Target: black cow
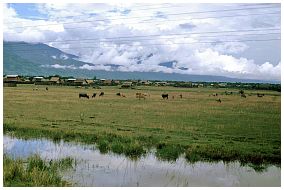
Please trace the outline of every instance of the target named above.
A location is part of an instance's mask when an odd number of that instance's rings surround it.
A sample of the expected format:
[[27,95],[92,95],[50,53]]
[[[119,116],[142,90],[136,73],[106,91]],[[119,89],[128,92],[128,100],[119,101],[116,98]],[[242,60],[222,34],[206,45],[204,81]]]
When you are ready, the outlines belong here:
[[104,92],[102,92],[98,95],[100,96],[104,96]]
[[121,93],[120,92],[115,95],[120,96],[121,96]]
[[84,97],[89,99],[89,96],[85,93],[79,93],[79,98]]
[[93,93],[92,98],[95,98],[96,97],[96,93]]
[[167,98],[167,100],[169,95],[167,94],[162,94],[162,98],[164,99]]
[[220,99],[216,100],[217,102],[221,103],[221,99],[219,98]]
[[48,91],[48,87],[46,87],[46,91]]

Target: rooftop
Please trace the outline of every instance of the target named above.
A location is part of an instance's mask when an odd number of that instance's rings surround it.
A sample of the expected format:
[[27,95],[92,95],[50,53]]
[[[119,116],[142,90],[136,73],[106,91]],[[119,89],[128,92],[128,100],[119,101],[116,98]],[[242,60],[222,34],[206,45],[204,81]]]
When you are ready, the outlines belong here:
[[10,78],[18,77],[18,75],[8,75],[5,77]]

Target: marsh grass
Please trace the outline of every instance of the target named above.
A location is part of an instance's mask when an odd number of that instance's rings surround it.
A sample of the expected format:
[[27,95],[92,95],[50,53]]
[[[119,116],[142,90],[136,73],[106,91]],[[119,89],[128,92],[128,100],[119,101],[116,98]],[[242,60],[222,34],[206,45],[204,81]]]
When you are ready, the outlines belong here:
[[59,160],[51,160],[47,162],[43,160],[37,155],[30,156],[27,160],[17,159],[13,159],[6,155],[4,155],[3,160],[3,166],[4,166],[3,170],[4,176],[4,186],[9,187],[15,187],[38,186],[70,186],[71,184],[63,180],[59,174],[59,170],[63,170],[72,167],[74,160],[71,158],[67,158]]
[[[245,100],[237,95],[220,95],[222,103],[217,103],[213,97],[208,96],[214,92],[220,94],[227,89],[190,89],[166,87],[143,87],[142,90],[152,95],[142,102],[135,98],[135,90],[121,89],[114,87],[103,87],[100,91],[105,91],[105,96],[88,100],[78,99],[78,93],[82,90],[69,87],[53,87],[47,92],[40,89],[36,92],[32,92],[32,87],[26,86],[22,86],[15,88],[4,88],[4,133],[15,135],[22,138],[38,138],[47,137],[56,142],[62,140],[83,142],[89,144],[95,144],[102,153],[112,152],[134,158],[142,157],[148,149],[157,148],[156,154],[160,159],[169,160],[174,160],[184,153],[189,162],[204,160],[240,161],[244,163],[252,163],[258,165],[265,163],[280,164],[281,156],[281,129],[280,118],[281,114],[280,93],[269,91],[260,91],[266,94],[264,97],[248,96]],[[164,91],[170,93],[183,93],[183,99],[177,99],[162,100],[161,95]],[[128,98],[122,98],[115,95],[119,91]],[[97,90],[85,89],[89,95]],[[259,91],[246,91],[246,93],[256,93]],[[80,114],[84,113],[83,122]]]
[[185,148],[179,145],[167,145],[163,143],[162,144],[158,144],[156,148],[156,155],[158,159],[170,161],[176,161],[184,151],[185,149]]

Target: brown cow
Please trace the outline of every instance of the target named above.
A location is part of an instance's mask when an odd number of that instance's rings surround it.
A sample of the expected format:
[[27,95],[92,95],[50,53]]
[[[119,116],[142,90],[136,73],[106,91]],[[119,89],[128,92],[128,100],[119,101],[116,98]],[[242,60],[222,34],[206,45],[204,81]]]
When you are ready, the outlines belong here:
[[136,98],[139,98],[139,101],[142,97],[145,101],[146,97],[145,93],[136,93]]

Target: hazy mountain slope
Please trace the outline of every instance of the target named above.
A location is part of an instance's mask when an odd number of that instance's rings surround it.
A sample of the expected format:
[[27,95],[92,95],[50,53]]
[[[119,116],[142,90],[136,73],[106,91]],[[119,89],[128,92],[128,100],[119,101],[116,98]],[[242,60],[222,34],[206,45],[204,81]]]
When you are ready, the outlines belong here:
[[[172,74],[159,72],[129,72],[94,70],[94,71],[78,68],[88,63],[76,60],[78,57],[64,52],[44,44],[33,44],[22,42],[4,42],[3,55],[4,74],[34,75],[42,75],[46,76],[58,74],[62,76],[72,76],[76,77],[93,78],[95,75],[97,78],[116,79],[121,79],[164,80],[187,81],[212,81],[235,82],[265,82],[267,81],[231,78],[219,76],[199,75],[188,75],[173,73]],[[168,61],[167,63],[160,63],[161,66],[171,67],[173,63]],[[67,68],[54,68],[54,65],[61,66]]]

